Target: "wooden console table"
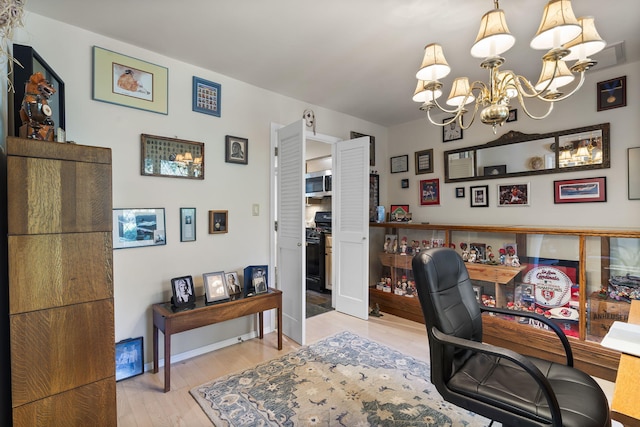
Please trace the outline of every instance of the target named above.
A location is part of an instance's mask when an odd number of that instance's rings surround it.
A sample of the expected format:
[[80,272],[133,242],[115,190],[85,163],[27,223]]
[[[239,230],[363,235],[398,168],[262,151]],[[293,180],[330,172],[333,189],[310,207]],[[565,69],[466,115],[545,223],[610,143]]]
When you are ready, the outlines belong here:
[[162,331],[164,335],[164,391],[168,392],[170,388],[170,374],[171,336],[174,334],[252,314],[258,314],[259,320],[259,338],[263,340],[263,312],[272,309],[277,309],[278,350],[282,350],[282,291],[270,288],[267,293],[257,295],[249,297],[240,297],[227,301],[208,305],[204,304],[204,296],[196,299],[196,308],[173,312],[171,303],[160,303],[152,305],[153,313],[153,373],[158,373],[158,330]]
[[[623,353],[620,359],[611,406],[611,411],[612,419],[621,422],[626,426],[631,427],[640,427],[640,405],[638,405],[638,397],[640,394],[640,357]],[[640,300],[634,300],[631,304],[628,321],[628,323],[636,324],[640,324]]]

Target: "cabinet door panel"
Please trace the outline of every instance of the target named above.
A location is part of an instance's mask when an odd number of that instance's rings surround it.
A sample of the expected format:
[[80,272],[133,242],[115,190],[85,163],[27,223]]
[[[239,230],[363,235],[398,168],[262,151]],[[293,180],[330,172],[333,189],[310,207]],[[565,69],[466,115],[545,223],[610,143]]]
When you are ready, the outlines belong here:
[[13,406],[15,407],[93,382],[115,376],[115,343],[113,303],[110,299],[100,301],[14,315],[10,317],[11,334],[11,383]]
[[93,233],[27,235],[9,236],[9,270],[10,314],[14,314],[48,308],[104,299],[113,297],[112,272],[112,238],[109,232]]
[[8,176],[8,186],[9,234],[35,234],[102,231],[111,231],[112,221],[111,198],[111,165],[101,164],[74,162],[36,158],[29,158],[8,156],[8,170],[12,171]]

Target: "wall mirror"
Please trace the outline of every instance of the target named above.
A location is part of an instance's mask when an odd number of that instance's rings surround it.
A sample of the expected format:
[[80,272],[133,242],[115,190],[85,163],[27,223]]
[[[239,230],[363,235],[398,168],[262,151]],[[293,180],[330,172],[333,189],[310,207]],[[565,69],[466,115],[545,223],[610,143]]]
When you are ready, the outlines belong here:
[[198,179],[204,179],[204,143],[176,139],[151,135],[141,134],[141,174],[143,175]]
[[445,182],[454,182],[491,179],[505,177],[568,172],[580,170],[610,168],[610,123],[597,125],[542,134],[526,134],[515,131],[510,131],[499,138],[483,145],[473,146],[444,152]]

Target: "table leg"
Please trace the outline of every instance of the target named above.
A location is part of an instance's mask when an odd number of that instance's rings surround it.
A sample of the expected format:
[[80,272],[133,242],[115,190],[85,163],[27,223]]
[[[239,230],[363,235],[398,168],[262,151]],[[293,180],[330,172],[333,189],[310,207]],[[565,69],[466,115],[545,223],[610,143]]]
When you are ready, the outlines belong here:
[[165,325],[164,338],[164,380],[165,384],[164,391],[165,393],[170,391],[170,369],[171,363],[170,359],[171,351],[171,333],[169,332],[169,328]]
[[153,373],[158,373],[159,368],[158,353],[158,327],[154,325],[153,328]]
[[259,338],[262,339],[263,339],[264,335],[264,316],[262,311],[258,313],[259,321]]
[[282,327],[282,307],[278,307],[277,310],[277,319],[278,339],[278,350],[282,350],[282,332],[283,334]]

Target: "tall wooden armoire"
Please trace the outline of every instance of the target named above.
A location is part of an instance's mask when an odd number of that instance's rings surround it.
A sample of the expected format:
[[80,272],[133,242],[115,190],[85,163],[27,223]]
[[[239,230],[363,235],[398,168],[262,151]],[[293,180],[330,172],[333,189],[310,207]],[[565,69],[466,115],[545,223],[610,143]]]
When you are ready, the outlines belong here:
[[111,149],[9,137],[6,146],[8,250],[8,282],[12,417],[14,427],[51,426],[116,426],[115,347],[112,255],[112,216]]

